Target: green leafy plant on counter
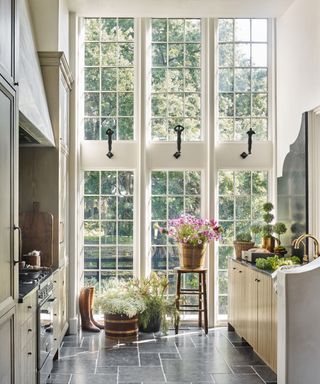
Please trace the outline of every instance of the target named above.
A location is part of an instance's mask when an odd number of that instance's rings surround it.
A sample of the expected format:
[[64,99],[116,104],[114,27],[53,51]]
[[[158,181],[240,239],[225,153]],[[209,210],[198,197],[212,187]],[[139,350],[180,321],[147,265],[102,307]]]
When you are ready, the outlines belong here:
[[250,233],[248,232],[241,232],[236,235],[236,241],[241,242],[250,242],[252,241],[252,237]]
[[271,256],[273,257],[263,258],[257,258],[256,261],[256,267],[263,270],[275,271],[276,270],[280,267],[284,265],[289,265],[287,266],[293,265],[297,265],[301,264],[299,257],[295,256],[283,258],[279,258],[278,256]]

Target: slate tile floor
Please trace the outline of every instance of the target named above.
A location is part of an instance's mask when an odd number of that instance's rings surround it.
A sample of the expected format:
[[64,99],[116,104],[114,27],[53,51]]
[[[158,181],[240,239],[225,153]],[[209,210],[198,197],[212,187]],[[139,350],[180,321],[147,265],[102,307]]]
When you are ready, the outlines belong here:
[[76,336],[65,336],[60,353],[60,359],[54,362],[54,367],[48,384],[134,384],[138,383],[149,384],[194,384],[198,383],[207,384],[276,384],[276,376],[261,360],[246,343],[233,332],[229,332],[224,328],[211,329],[207,337],[200,329],[187,328],[176,336],[172,332],[162,337],[156,334],[141,334],[138,342],[116,342],[105,338],[104,331],[99,334],[83,333]]

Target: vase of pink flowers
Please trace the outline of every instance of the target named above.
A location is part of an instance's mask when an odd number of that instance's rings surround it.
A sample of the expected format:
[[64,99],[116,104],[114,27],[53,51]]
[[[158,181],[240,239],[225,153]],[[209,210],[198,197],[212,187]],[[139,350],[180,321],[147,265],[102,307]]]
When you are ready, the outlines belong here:
[[208,243],[213,240],[217,240],[221,238],[222,229],[218,224],[216,220],[212,219],[211,220],[198,218],[191,215],[183,215],[180,217],[169,221],[167,230],[166,228],[158,227],[161,233],[166,234],[173,239],[179,244],[179,257],[180,267],[188,269],[196,269],[204,266],[206,248]]

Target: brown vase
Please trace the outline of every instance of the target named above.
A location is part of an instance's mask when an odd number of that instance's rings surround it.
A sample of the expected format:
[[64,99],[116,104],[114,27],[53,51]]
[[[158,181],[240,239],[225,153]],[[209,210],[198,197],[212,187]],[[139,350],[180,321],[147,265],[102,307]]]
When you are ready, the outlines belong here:
[[193,269],[202,268],[204,265],[206,248],[206,244],[203,245],[195,246],[187,244],[179,244],[179,255],[180,267],[189,269]]
[[105,313],[105,323],[104,325],[105,329],[105,333],[107,337],[117,339],[121,339],[125,338],[136,339],[138,335],[139,330],[138,323],[138,317],[137,315],[131,318],[124,315],[113,314],[109,314]]
[[254,247],[255,243],[254,242],[250,242],[234,241],[233,244],[234,244],[235,254],[237,259],[241,259],[242,257],[242,251],[246,251]]
[[280,245],[280,241],[276,238],[272,236],[265,236],[263,237],[262,238],[262,248],[266,249],[270,252],[274,252],[275,246],[276,241],[278,244],[276,245]]

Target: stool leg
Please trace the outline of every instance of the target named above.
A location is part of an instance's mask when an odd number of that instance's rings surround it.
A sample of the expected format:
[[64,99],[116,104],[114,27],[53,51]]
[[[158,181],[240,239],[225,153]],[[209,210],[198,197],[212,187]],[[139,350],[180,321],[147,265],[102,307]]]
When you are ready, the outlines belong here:
[[[177,278],[176,295],[176,300],[175,302],[177,311],[179,311],[180,303],[181,284],[181,276],[180,272],[177,272]],[[179,325],[180,317],[178,314],[179,318],[176,322],[175,327],[175,334],[178,334],[179,329]]]
[[205,330],[205,334],[208,334],[208,321],[207,304],[207,294],[206,277],[206,272],[203,272],[203,288],[204,310],[204,320]]
[[202,327],[202,295],[202,273],[199,273],[199,291],[199,315],[198,326],[201,327]]

